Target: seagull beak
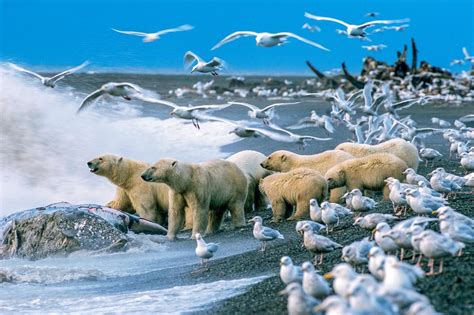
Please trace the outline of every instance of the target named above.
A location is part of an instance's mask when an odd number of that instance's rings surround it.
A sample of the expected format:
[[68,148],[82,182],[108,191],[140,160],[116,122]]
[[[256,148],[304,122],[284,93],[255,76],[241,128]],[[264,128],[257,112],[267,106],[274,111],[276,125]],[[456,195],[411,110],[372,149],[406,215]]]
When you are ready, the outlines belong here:
[[332,273],[330,272],[323,275],[323,277],[327,280],[333,279],[334,277]]
[[433,215],[437,215],[438,214],[437,210],[433,211],[432,212]]
[[253,221],[255,220],[252,219],[248,220],[248,223],[255,222]]
[[433,175],[433,172],[431,172],[426,175],[431,176]]
[[279,290],[278,295],[286,295],[287,293],[286,289],[280,291]]

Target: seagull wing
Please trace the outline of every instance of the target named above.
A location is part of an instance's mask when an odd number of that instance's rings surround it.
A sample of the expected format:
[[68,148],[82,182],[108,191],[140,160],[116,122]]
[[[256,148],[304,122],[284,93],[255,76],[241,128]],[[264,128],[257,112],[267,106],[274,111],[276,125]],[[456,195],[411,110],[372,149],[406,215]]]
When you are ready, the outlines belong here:
[[214,50],[220,47],[225,44],[230,42],[241,37],[256,36],[258,35],[258,33],[251,31],[238,31],[229,35],[222,40],[213,47],[212,46],[211,50]]
[[293,33],[289,32],[282,32],[274,35],[274,37],[291,37],[299,40],[303,42],[308,44],[326,51],[330,51],[330,50],[323,46],[312,41],[306,39]]
[[293,130],[300,129],[308,127],[317,127],[314,120],[310,117],[306,117],[301,119],[297,122],[298,123],[289,126],[286,128]]
[[228,102],[228,104],[233,105],[237,105],[246,107],[252,110],[253,111],[261,111],[259,110],[261,109],[256,106],[251,104],[240,102],[236,102],[230,101],[232,102]]
[[302,102],[291,102],[289,103],[277,103],[269,105],[265,107],[261,110],[263,112],[273,109],[274,107],[288,105],[300,104]]
[[87,66],[89,64],[88,60],[80,65],[70,69],[64,71],[58,74],[57,74],[50,79],[56,82],[73,73]]
[[78,110],[77,109],[77,114],[78,114],[85,109],[91,105],[96,101],[96,99],[103,95],[106,92],[102,89],[99,89],[88,95],[82,102]]
[[203,105],[195,106],[191,107],[191,110],[195,110],[212,111],[221,110],[230,106],[230,104],[225,104],[221,105]]
[[220,66],[224,64],[224,61],[219,58],[215,57],[212,60],[206,64],[207,66],[212,67],[216,67]]
[[197,55],[191,51],[187,51],[184,56],[184,63],[187,67],[188,66],[195,61],[200,62],[201,62],[201,58]]
[[316,16],[309,13],[305,13],[304,16],[308,18],[320,21],[329,21],[337,23],[342,25],[346,27],[347,27],[351,26],[349,24],[345,22],[334,18],[328,17]]
[[234,121],[219,117],[208,115],[206,116],[207,120],[213,121],[217,121],[222,122],[235,126],[241,126],[238,123],[234,122]]
[[124,34],[131,35],[140,36],[144,37],[150,34],[148,34],[148,33],[132,31],[123,31],[112,28],[113,31]]
[[357,26],[358,28],[363,29],[370,27],[377,24],[384,24],[403,23],[408,22],[411,20],[409,19],[402,19],[398,20],[380,20],[370,21],[363,24]]
[[143,96],[139,96],[138,99],[145,102],[155,104],[168,106],[174,108],[180,107],[176,104],[168,101]]
[[256,132],[256,133],[269,138],[275,141],[288,142],[292,142],[289,137],[288,135],[284,135],[279,133],[264,129],[260,128],[246,128],[247,130]]
[[138,86],[134,84],[126,82],[121,82],[123,83],[117,83],[116,86],[119,87],[124,87],[129,88],[135,90],[135,91],[140,93],[141,92],[141,88]]
[[192,30],[194,28],[192,25],[186,24],[175,28],[167,29],[159,31],[155,33],[154,34],[159,36],[167,33],[176,32]]
[[328,141],[333,139],[331,138],[321,138],[313,136],[308,136],[304,135],[302,136],[298,136],[303,139],[308,139],[322,141]]
[[25,69],[12,63],[9,63],[9,66],[18,71],[29,74],[36,77],[41,80],[42,80],[45,78],[40,75],[32,71],[28,70]]
[[325,116],[324,119],[324,128],[330,133],[334,133],[335,131],[335,129],[330,118],[327,116]]
[[279,231],[266,227],[262,227],[262,232],[261,230],[262,235],[268,238],[273,238],[271,239],[277,238],[281,236],[281,233]]
[[465,57],[465,59],[467,59],[471,58],[468,52],[466,47],[464,47],[463,46],[462,51]]

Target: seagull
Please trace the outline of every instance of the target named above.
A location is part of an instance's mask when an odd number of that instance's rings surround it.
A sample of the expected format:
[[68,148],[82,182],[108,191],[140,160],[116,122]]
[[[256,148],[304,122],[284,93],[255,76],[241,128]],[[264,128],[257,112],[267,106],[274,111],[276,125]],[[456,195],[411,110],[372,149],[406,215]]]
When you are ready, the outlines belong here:
[[[337,226],[339,223],[339,217],[334,209],[332,207],[331,208],[327,202],[323,202],[321,205],[322,215],[322,220],[323,222],[326,226],[326,234],[329,234],[329,232],[334,230],[334,226]],[[330,226],[332,226],[331,230]]]
[[295,227],[295,229],[299,234],[303,235],[303,227],[305,224],[309,224],[312,228],[314,233],[320,234],[320,232],[326,228],[325,225],[313,221],[307,220],[301,220],[303,221],[298,221]]
[[265,32],[259,33],[251,31],[238,31],[229,35],[222,40],[214,46],[211,50],[215,50],[223,45],[241,37],[255,36],[256,40],[256,45],[263,47],[270,47],[279,46],[289,42],[286,41],[289,38],[294,38],[308,44],[326,51],[331,51],[323,46],[299,36],[290,32],[271,33]]
[[9,62],[9,66],[16,70],[21,72],[26,73],[40,79],[41,83],[46,86],[49,87],[54,88],[57,82],[70,75],[80,70],[88,65],[90,63],[87,61],[78,66],[64,71],[51,77],[44,77],[32,71],[23,68],[19,66]]
[[467,60],[471,62],[471,63],[474,62],[474,56],[470,56],[468,52],[466,47],[464,47],[463,46],[462,51],[465,57],[465,60]]
[[361,212],[368,211],[372,210],[377,204],[374,200],[368,197],[362,195],[362,192],[358,189],[354,189],[349,193],[353,195],[352,196],[351,205],[352,203],[352,209],[357,212]]
[[367,237],[359,241],[356,241],[348,245],[343,247],[342,254],[341,258],[346,262],[356,266],[366,264],[368,261],[368,255],[370,250],[373,245],[373,242],[370,242]]
[[398,180],[394,178],[390,177],[386,179],[385,178],[384,182],[387,182],[387,187],[388,185],[390,191],[389,194],[389,199],[391,200],[395,214],[401,213],[397,210],[401,209],[405,214],[406,212],[406,208],[407,204],[406,195],[399,180]]
[[334,278],[333,285],[333,289],[335,293],[343,298],[347,299],[349,296],[349,287],[351,283],[355,280],[358,275],[350,265],[346,263],[340,263],[333,267],[331,271],[325,274],[324,273],[324,278],[328,280]]
[[377,225],[378,223],[383,222],[388,222],[386,223],[392,222],[398,219],[398,218],[394,216],[389,214],[376,213],[372,213],[362,217],[358,217],[353,224],[365,229],[372,231]]
[[313,32],[320,32],[321,30],[318,26],[314,25],[311,25],[307,23],[305,23],[302,27],[302,29],[308,29],[308,31]]
[[191,120],[194,126],[198,129],[200,129],[199,120],[215,120],[214,118],[206,114],[217,110],[221,110],[229,106],[228,104],[216,105],[209,105],[187,106],[180,106],[174,103],[168,101],[160,100],[148,97],[140,97],[139,99],[143,101],[155,104],[163,105],[174,108],[170,113],[170,115],[183,119],[187,120]]
[[419,182],[422,181],[426,183],[427,184],[429,184],[429,182],[424,176],[417,174],[413,168],[408,168],[401,174],[406,175],[406,182],[409,184],[414,185],[418,185]]
[[291,283],[286,286],[286,288],[278,293],[280,295],[284,295],[288,296],[287,306],[287,310],[289,315],[309,315],[313,313],[312,309],[320,304],[320,301],[316,299],[311,296],[305,294],[300,284],[298,283]]
[[310,225],[307,224],[303,226],[304,236],[304,245],[306,249],[313,253],[320,254],[320,259],[318,263],[315,255],[315,262],[313,263],[318,264],[323,264],[323,254],[330,252],[338,248],[342,248],[343,246],[323,236],[315,234],[314,233]]
[[368,265],[368,269],[369,271],[373,276],[379,280],[383,280],[384,276],[384,268],[385,258],[387,257],[384,252],[380,247],[376,246],[375,246],[370,249],[368,256],[369,258]]
[[430,148],[421,148],[419,152],[421,157],[425,159],[425,166],[428,166],[428,161],[431,161],[432,163],[432,167],[434,164],[434,160],[438,157],[442,157],[442,154],[438,151],[434,149]]
[[103,95],[106,94],[113,96],[121,97],[129,101],[131,100],[131,96],[138,96],[141,92],[141,88],[131,83],[126,82],[118,83],[110,82],[105,84],[99,89],[93,92],[87,96],[82,102],[78,110],[77,109],[77,114],[78,114],[91,105],[94,104],[97,99]]
[[290,283],[295,282],[301,283],[302,281],[303,276],[303,272],[299,266],[294,266],[293,262],[289,256],[283,256],[280,260],[280,277],[282,281],[286,286]]
[[267,106],[261,109],[254,105],[248,103],[240,102],[235,102],[231,101],[233,102],[228,102],[228,104],[233,105],[243,106],[249,108],[247,109],[251,109],[248,112],[248,116],[255,119],[262,119],[264,123],[264,124],[268,125],[270,120],[273,118],[275,108],[279,106],[291,105],[300,104],[301,102],[279,103],[275,103]]
[[191,51],[187,51],[184,56],[184,62],[187,67],[192,63],[197,62],[192,68],[191,73],[196,72],[207,73],[211,73],[211,75],[216,76],[218,75],[218,71],[222,70],[223,65],[225,64],[224,61],[219,58],[215,57],[210,61],[208,62],[203,61],[200,57]]
[[432,212],[432,214],[435,214],[439,216],[448,214],[456,220],[462,222],[467,225],[474,229],[474,219],[471,219],[471,218],[460,213],[455,211],[454,209],[448,206],[443,206]]
[[465,220],[459,219],[453,214],[449,213],[443,213],[438,216],[439,222],[440,231],[445,235],[449,236],[451,238],[456,241],[461,242],[468,244],[474,244],[474,228],[467,222]]
[[385,260],[384,267],[384,271],[385,275],[383,281],[383,286],[389,289],[405,289],[412,290],[414,289],[413,284],[420,278],[424,277],[424,273],[419,267],[415,266],[399,261],[395,256],[387,256]]
[[474,154],[472,153],[463,152],[459,155],[461,158],[460,163],[467,173],[468,170],[469,171],[474,171]]
[[375,17],[379,15],[379,13],[377,12],[369,12],[365,14],[365,17]]
[[318,299],[322,299],[326,297],[330,294],[331,290],[329,285],[327,281],[320,275],[318,273],[315,269],[312,263],[308,261],[303,263],[301,268],[303,272],[302,288],[305,293]]
[[337,23],[342,25],[346,27],[346,31],[349,37],[359,37],[364,38],[367,34],[365,31],[365,29],[378,24],[386,24],[401,23],[408,22],[410,19],[392,20],[376,20],[367,22],[363,24],[357,25],[353,24],[349,24],[343,21],[334,18],[328,17],[316,16],[309,13],[305,13],[305,17],[319,21],[329,21]]
[[331,134],[335,132],[335,129],[333,125],[331,117],[324,115],[321,116],[317,115],[316,111],[312,109],[310,117],[306,117],[301,119],[295,124],[287,128],[292,130],[304,128],[309,127],[321,127],[325,129],[327,133],[331,133]]
[[435,210],[445,205],[444,199],[433,197],[430,195],[426,195],[422,194],[416,189],[407,189],[405,191],[408,204],[412,210],[416,213],[420,215],[431,214]]
[[112,28],[113,31],[120,33],[129,35],[133,35],[143,37],[143,42],[148,43],[148,42],[152,42],[158,40],[162,35],[173,32],[185,31],[192,30],[194,27],[190,25],[186,24],[175,28],[167,29],[163,30],[153,33],[148,33],[132,31],[123,31]]
[[430,270],[426,275],[434,275],[434,258],[440,258],[440,263],[439,267],[438,274],[443,271],[443,257],[448,256],[455,256],[465,245],[461,242],[457,242],[453,240],[448,236],[441,234],[435,232],[431,230],[427,230],[413,237],[414,241],[419,241],[419,245],[421,253],[425,256],[429,258],[428,266],[430,266]]
[[311,220],[316,222],[323,223],[322,218],[322,212],[321,208],[320,208],[317,200],[315,199],[310,199],[310,216]]
[[393,30],[397,32],[403,31],[404,30],[409,27],[409,24],[403,24],[405,25],[393,26],[384,26],[383,28],[387,30]]
[[260,216],[256,216],[252,219],[248,221],[250,222],[254,222],[253,234],[256,239],[262,242],[261,251],[265,251],[267,242],[270,241],[277,239],[284,239],[284,236],[278,231],[262,225],[263,221],[263,220]]
[[220,244],[214,243],[206,243],[202,237],[200,233],[196,233],[195,236],[197,244],[197,246],[195,250],[196,255],[201,258],[201,265],[207,264],[208,260],[213,257],[214,253],[218,250],[218,245]]
[[436,191],[443,194],[449,194],[454,191],[461,190],[462,187],[459,185],[453,180],[446,178],[445,177],[445,173],[440,171],[436,169],[427,175],[432,176],[430,179],[430,183],[432,188]]
[[270,122],[268,126],[275,130],[281,131],[286,134],[275,133],[267,131],[262,129],[258,129],[259,132],[273,140],[283,142],[296,143],[300,145],[303,149],[307,145],[307,141],[313,140],[322,141],[328,141],[333,138],[322,138],[311,136],[304,135],[300,135],[293,133],[278,126]]
[[363,46],[361,47],[369,51],[379,51],[386,48],[387,46],[383,44],[381,44],[377,45]]
[[450,66],[457,65],[463,65],[465,64],[464,60],[460,59],[454,59],[450,62]]
[[398,246],[392,239],[384,237],[384,234],[391,230],[389,225],[385,222],[380,222],[382,223],[378,223],[374,231],[374,237],[375,241],[380,248],[386,253],[395,252],[398,250]]
[[373,81],[369,79],[364,86],[363,92],[364,100],[364,105],[362,108],[363,112],[370,116],[377,116],[377,112],[379,107],[382,103],[385,98],[385,96],[384,95],[380,96],[374,101],[373,101],[371,93],[372,93],[373,85]]

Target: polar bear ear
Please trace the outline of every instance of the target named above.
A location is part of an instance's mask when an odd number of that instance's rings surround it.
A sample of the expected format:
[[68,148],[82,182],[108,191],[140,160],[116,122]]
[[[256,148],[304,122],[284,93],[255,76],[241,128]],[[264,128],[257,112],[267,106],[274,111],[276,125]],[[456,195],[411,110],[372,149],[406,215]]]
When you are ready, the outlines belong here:
[[171,164],[172,167],[175,167],[177,165],[178,161],[176,160],[174,160]]
[[121,157],[118,159],[118,163],[122,162],[123,161],[123,157]]
[[282,155],[281,158],[282,161],[286,161],[287,157],[286,155]]

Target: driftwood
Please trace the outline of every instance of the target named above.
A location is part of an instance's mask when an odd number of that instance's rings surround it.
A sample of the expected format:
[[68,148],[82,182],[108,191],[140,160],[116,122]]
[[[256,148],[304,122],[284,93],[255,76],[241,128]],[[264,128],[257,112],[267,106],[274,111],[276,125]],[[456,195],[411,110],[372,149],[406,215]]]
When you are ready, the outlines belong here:
[[321,82],[325,88],[330,88],[335,89],[339,87],[339,84],[335,79],[328,77],[321,72],[316,68],[308,61],[306,61],[307,66],[309,67],[312,72],[316,74],[316,75],[321,81]]
[[415,74],[417,70],[417,60],[418,52],[414,38],[411,38],[412,50],[412,61],[411,70],[411,74]]
[[358,80],[350,74],[347,70],[345,63],[343,61],[342,65],[342,69],[344,73],[345,78],[356,88],[359,89],[363,89],[365,84],[362,82]]

